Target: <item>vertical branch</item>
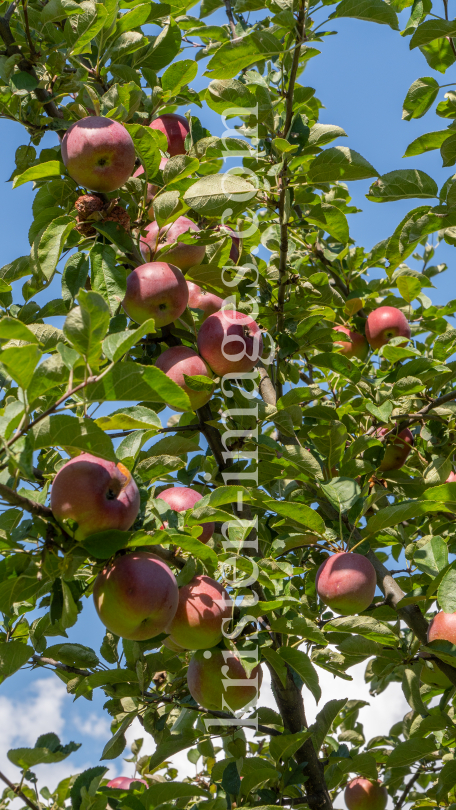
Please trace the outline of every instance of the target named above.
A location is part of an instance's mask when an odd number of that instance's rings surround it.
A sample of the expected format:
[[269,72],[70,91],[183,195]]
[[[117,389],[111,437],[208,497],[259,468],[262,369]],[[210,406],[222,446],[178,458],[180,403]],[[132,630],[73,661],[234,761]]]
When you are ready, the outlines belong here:
[[235,22],[230,0],[225,0],[225,7],[233,39],[237,38],[235,26]]

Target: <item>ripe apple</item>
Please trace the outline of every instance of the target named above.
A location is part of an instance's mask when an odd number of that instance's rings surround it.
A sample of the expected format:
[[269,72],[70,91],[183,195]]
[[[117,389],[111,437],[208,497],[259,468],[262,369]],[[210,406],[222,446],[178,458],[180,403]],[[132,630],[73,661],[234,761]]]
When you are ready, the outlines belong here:
[[446,478],[446,483],[451,483],[456,482],[456,475],[452,470],[449,475],[447,479]]
[[216,295],[203,290],[197,285],[192,282],[187,281],[189,292],[189,307],[202,310],[204,314],[204,320],[210,315],[220,310],[223,304],[223,299]]
[[357,777],[350,782],[345,789],[344,798],[348,810],[386,810],[388,799],[388,794],[386,788],[378,781],[371,781],[362,777]]
[[159,261],[144,264],[136,268],[128,275],[126,293],[123,303],[123,307],[128,316],[140,324],[150,318],[154,318],[156,328],[160,328],[169,324],[179,318],[187,307],[188,299],[188,289],[186,281],[180,269],[168,263]]
[[[159,493],[157,496],[168,504],[173,511],[179,512],[183,512],[194,507],[203,497],[197,490],[189,487],[171,487]],[[207,543],[214,533],[215,527],[215,522],[203,523],[203,531],[199,538],[202,543]]]
[[149,128],[163,132],[167,136],[168,146],[167,151],[171,157],[185,153],[185,139],[189,131],[189,123],[185,117],[177,114],[166,113],[152,120]]
[[139,782],[148,786],[148,782],[143,779],[138,778],[130,778],[121,776],[109,781],[106,786],[109,788],[113,788],[117,789],[128,790],[130,787],[130,785],[136,782]]
[[368,354],[369,348],[368,344],[364,336],[356,332],[352,331],[346,327],[341,325],[337,325],[333,327],[334,331],[342,332],[349,337],[349,341],[336,341],[335,345],[339,347],[339,352],[349,358],[356,357],[362,360],[366,359]]
[[448,641],[456,645],[456,613],[446,613],[441,611],[431,620],[428,631],[428,641],[430,642],[439,639]]
[[363,555],[351,552],[339,552],[327,558],[318,570],[316,580],[316,589],[321,600],[334,611],[343,615],[353,615],[364,611],[372,603],[376,587],[376,572],[369,560]]
[[90,116],[76,122],[68,129],[63,138],[61,148],[63,161],[71,177],[80,185],[93,191],[102,192],[112,192],[122,186],[129,178],[133,172],[135,160],[135,148],[131,137],[123,125],[111,119],[98,116]]
[[[191,220],[184,216],[177,218],[174,222],[159,229],[158,223],[154,220],[145,229],[147,236],[141,237],[140,248],[144,259],[148,261],[160,258],[160,249],[175,242],[180,235],[189,231],[200,232],[199,227]],[[195,265],[201,264],[205,255],[205,246],[196,244],[191,245],[179,242],[163,255],[163,259],[185,272]]]
[[172,640],[185,649],[196,650],[212,648],[222,640],[222,620],[231,618],[232,610],[232,604],[229,594],[218,582],[205,575],[195,576],[187,585],[180,588],[179,593],[179,603],[175,614],[167,629]]
[[399,309],[389,306],[382,306],[370,313],[368,316],[366,324],[366,338],[371,347],[376,350],[387,344],[391,338],[401,336],[407,339],[411,338],[411,332],[409,324],[405,316]]
[[[398,434],[392,443],[387,445],[385,449],[385,454],[381,463],[378,469],[383,472],[400,469],[404,464],[409,454],[414,443],[413,435],[410,430],[406,428]],[[377,430],[375,435],[380,438],[389,432],[390,428],[386,427],[382,427]]]
[[[253,670],[249,678],[240,660],[230,652],[216,647],[211,650],[199,650],[192,656],[187,673],[187,682],[190,693],[196,702],[207,709],[236,712],[255,700],[259,692],[262,681],[262,670],[259,663]],[[223,681],[230,679],[236,681],[235,685],[224,685]],[[238,683],[245,680],[245,684]]]
[[[213,391],[197,391],[190,388],[185,381],[184,375],[191,376],[201,375],[211,378],[212,374],[210,370],[202,358],[193,349],[183,346],[177,346],[166,349],[158,358],[156,362],[156,367],[162,370],[166,375],[180,386],[188,395],[193,411],[204,406],[211,398]],[[183,410],[171,406],[173,410]]]
[[147,551],[137,552],[136,551],[116,558],[103,569],[96,578],[93,590],[94,603],[99,617],[108,630],[123,638],[136,641],[146,640],[161,634],[173,618],[178,606],[179,594],[177,583],[173,574],[166,564],[153,554]]
[[[50,504],[54,517],[71,534],[79,541],[92,534],[106,530],[128,530],[136,519],[140,504],[139,492],[135,482],[127,468],[123,465],[102,459],[87,453],[83,453],[66,462],[57,474],[52,484]],[[78,526],[74,531],[65,524],[69,520],[76,522]]]
[[254,368],[263,350],[263,342],[261,332],[256,322],[249,316],[235,310],[220,310],[207,318],[202,325],[198,333],[198,348],[199,352],[216,374],[220,376],[232,372],[249,372]]

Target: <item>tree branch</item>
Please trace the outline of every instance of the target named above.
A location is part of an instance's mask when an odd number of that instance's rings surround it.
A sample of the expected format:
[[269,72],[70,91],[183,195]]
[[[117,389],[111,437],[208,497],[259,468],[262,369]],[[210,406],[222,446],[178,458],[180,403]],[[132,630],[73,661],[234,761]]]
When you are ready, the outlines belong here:
[[1,771],[0,773],[0,779],[14,792],[16,796],[20,797],[31,810],[40,810],[39,806],[27,797],[19,787],[14,785]]
[[23,509],[36,517],[40,517],[46,520],[51,520],[54,522],[53,514],[50,508],[41,504],[35,502],[19,494],[9,487],[3,484],[0,484],[0,497],[12,506],[16,506]]
[[83,676],[85,677],[89,676],[93,674],[91,671],[79,669],[79,668],[68,665],[63,664],[51,658],[44,657],[39,655],[33,655],[31,659],[34,664],[41,665],[46,666],[44,665],[52,666],[56,669],[65,672]]
[[410,792],[413,786],[416,782],[421,774],[421,771],[418,769],[414,775],[410,779],[401,795],[395,803],[394,806],[394,810],[399,810],[403,807]]
[[[380,438],[380,441],[384,442],[390,437],[396,435],[413,423],[418,422],[429,414],[431,410],[451,401],[456,399],[456,389],[430,402],[415,414],[406,417],[402,421]],[[375,432],[376,428],[374,427],[367,431],[366,435],[370,435]]]
[[[152,693],[148,693],[145,697],[151,697],[157,703],[162,702],[175,705],[181,708],[188,708],[202,714],[207,714],[213,717],[223,719],[236,719],[234,715],[226,712],[206,709],[200,706],[195,706],[185,703],[181,703],[173,699],[174,698],[163,696],[165,695],[156,696]],[[282,732],[264,725],[260,724],[257,727],[260,732],[270,736],[281,736]],[[238,727],[242,727],[242,722],[241,720]],[[220,736],[220,731],[217,731],[217,736]]]
[[229,21],[230,28],[232,35],[233,39],[237,38],[235,26],[235,22],[231,6],[230,0],[224,0],[225,4],[226,13]]

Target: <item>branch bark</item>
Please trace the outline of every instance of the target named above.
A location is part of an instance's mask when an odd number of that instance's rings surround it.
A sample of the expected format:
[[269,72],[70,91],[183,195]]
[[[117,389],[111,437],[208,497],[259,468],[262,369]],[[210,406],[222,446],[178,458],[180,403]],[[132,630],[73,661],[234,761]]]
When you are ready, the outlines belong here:
[[14,792],[16,796],[20,797],[28,807],[32,810],[40,810],[40,807],[27,797],[19,787],[14,785],[1,771],[0,774],[0,779]]

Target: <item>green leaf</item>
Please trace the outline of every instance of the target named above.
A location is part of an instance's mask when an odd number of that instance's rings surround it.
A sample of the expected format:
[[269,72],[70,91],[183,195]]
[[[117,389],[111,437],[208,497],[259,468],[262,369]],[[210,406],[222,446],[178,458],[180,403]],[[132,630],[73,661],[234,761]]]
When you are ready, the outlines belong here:
[[155,751],[152,755],[149,762],[149,769],[153,771],[159,765],[173,755],[192,746],[196,739],[200,736],[200,732],[193,729],[189,729],[179,733],[172,734],[159,743]]
[[132,30],[143,25],[148,19],[150,12],[150,3],[142,3],[124,14],[117,20],[115,35],[116,39],[121,34]]
[[404,199],[423,198],[433,198],[438,196],[438,188],[436,183],[430,176],[420,170],[405,169],[390,172],[380,177],[372,184],[366,197],[371,201],[376,202],[386,202]]
[[444,506],[420,500],[407,501],[384,508],[370,518],[366,527],[369,534],[374,534],[390,527],[395,526],[405,520],[410,520],[428,513],[446,510]]
[[336,11],[330,15],[330,19],[344,17],[352,17],[382,24],[387,24],[394,30],[399,30],[398,20],[397,15],[391,6],[383,0],[341,0],[337,7]]
[[114,250],[111,246],[98,243],[90,250],[91,278],[91,286],[94,291],[100,293],[108,304],[112,316],[114,316],[125,296],[127,279],[127,274],[123,265],[117,263],[117,258]]
[[[27,770],[40,764],[51,764],[60,762],[67,758],[69,755],[80,748],[80,744],[70,743],[65,746],[61,746],[59,739],[56,735],[48,734],[38,738],[34,748],[28,748],[10,749],[7,754],[9,760],[17,766]],[[45,745],[46,738],[56,738],[59,744],[56,746],[49,747]]]
[[432,20],[427,20],[419,25],[412,37],[409,44],[410,49],[428,44],[434,40],[446,37],[452,37],[456,35],[456,20],[449,21],[441,19],[434,19]]
[[97,360],[101,352],[101,343],[107,331],[109,325],[110,315],[108,306],[100,294],[93,291],[80,290],[78,297],[80,305],[72,310],[66,318],[63,329],[65,336],[75,349],[88,359],[89,364]]
[[253,204],[257,194],[257,189],[250,183],[241,177],[229,173],[206,176],[199,179],[184,193],[184,200],[186,204],[200,215],[215,218],[221,217],[227,210],[231,208],[231,217],[241,213],[249,203]]
[[310,691],[318,704],[321,697],[321,689],[319,685],[318,674],[308,655],[301,650],[290,647],[282,647],[278,650],[279,654],[286,662],[300,677]]
[[56,660],[68,666],[74,666],[80,668],[88,667],[93,668],[98,666],[100,662],[94,651],[89,647],[76,643],[60,643],[46,648],[46,656]]
[[149,178],[154,176],[159,168],[161,157],[160,149],[167,151],[167,143],[166,136],[162,133],[156,130],[137,124],[125,124],[125,127],[133,139],[136,151]]
[[434,40],[426,45],[419,48],[425,57],[427,62],[431,68],[444,74],[448,68],[453,65],[456,60],[455,53],[454,55],[450,42],[452,41],[448,38],[444,37],[443,38]]
[[0,643],[0,680],[2,681],[6,678],[12,675],[22,667],[31,657],[34,653],[33,648],[19,641],[13,640],[13,641]]
[[309,167],[308,174],[308,178],[310,182],[319,184],[328,182],[366,179],[374,176],[378,176],[378,173],[369,162],[362,157],[359,153],[346,147],[340,146],[336,146],[323,151],[312,162]]
[[346,632],[355,634],[387,646],[395,646],[397,642],[397,638],[388,624],[377,620],[371,616],[345,616],[343,617],[333,618],[326,626],[325,630],[332,630],[338,632]]
[[437,596],[440,607],[446,613],[456,613],[456,567],[450,566],[449,570],[446,572],[441,581],[437,592]]
[[75,19],[76,21],[73,30],[76,35],[76,39],[72,49],[72,55],[78,55],[88,51],[90,43],[96,36],[103,27],[108,14],[107,10],[102,3],[83,3],[87,10],[84,14],[78,15]]
[[74,417],[67,414],[57,414],[52,416],[46,417],[33,428],[33,434],[34,446],[36,450],[58,446],[88,452],[92,454],[112,461],[116,460],[111,440],[91,419]]
[[48,226],[42,235],[39,243],[37,252],[40,268],[47,281],[50,281],[54,274],[67,238],[75,225],[75,220],[70,216],[61,216],[53,220]]
[[436,750],[436,743],[431,737],[424,739],[411,739],[404,742],[396,743],[395,747],[387,759],[386,764],[388,768],[405,767],[409,766],[416,762],[423,759]]
[[415,81],[409,89],[403,104],[403,111],[402,118],[409,121],[413,118],[421,118],[428,110],[432,105],[437,96],[439,89],[439,83],[432,77],[423,77]]
[[196,62],[191,60],[182,60],[170,65],[162,75],[161,82],[163,90],[171,94],[177,94],[181,88],[188,84],[195,79],[198,71],[198,67]]
[[83,799],[83,788],[91,795],[94,795],[102,779],[107,772],[108,768],[102,766],[98,766],[84,771],[77,776],[71,788],[70,796],[71,800],[72,810],[80,810]]
[[317,512],[304,504],[293,503],[281,501],[275,501],[271,499],[265,499],[264,504],[265,508],[290,519],[306,527],[319,534],[323,534],[325,530],[325,524],[323,520]]
[[360,380],[361,374],[357,367],[345,356],[337,353],[324,352],[313,356],[313,364],[320,368],[326,368],[351,380],[356,384]]
[[447,138],[452,134],[448,129],[423,134],[410,143],[406,150],[403,157],[409,157],[419,155],[432,150],[439,149]]
[[137,713],[138,712],[133,712],[124,718],[119,728],[110,740],[104,746],[102,754],[100,758],[101,760],[114,759],[121,755],[125,748],[126,742],[125,733],[135,718]]
[[420,570],[432,577],[437,576],[440,571],[448,565],[448,547],[442,537],[438,536],[433,536],[427,543],[416,550],[413,557],[413,561],[416,567]]
[[0,354],[0,361],[4,366],[14,381],[23,389],[27,389],[30,383],[38,363],[42,355],[37,346],[29,344],[24,346],[16,346],[2,350]]
[[155,324],[154,319],[149,319],[136,329],[113,333],[107,336],[103,341],[102,345],[104,354],[112,361],[116,362],[136,344],[141,338],[144,335],[155,331]]
[[301,748],[303,744],[311,735],[309,730],[301,731],[294,734],[283,734],[271,738],[269,744],[269,752],[276,762],[280,760],[286,760],[293,756]]
[[148,68],[158,71],[170,64],[178,54],[181,46],[181,32],[179,26],[171,16],[168,23],[156,38],[146,56]]
[[345,450],[348,434],[344,424],[340,422],[334,421],[331,425],[312,428],[310,435],[319,453],[325,457],[327,461],[328,468],[337,467],[341,460]]
[[[147,809],[177,800],[189,797],[201,796],[208,798],[210,794],[205,790],[193,784],[173,781],[169,782],[159,782],[151,784],[146,791],[142,794],[141,799]],[[183,735],[191,734],[191,732],[184,731]]]
[[27,182],[37,180],[41,180],[55,177],[59,177],[66,174],[66,166],[61,162],[56,160],[52,160],[47,162],[32,166],[27,169],[21,174],[15,176],[12,187],[15,188]]
[[345,477],[337,477],[331,479],[330,483],[320,483],[320,486],[329,502],[341,513],[347,512],[358,499],[361,495],[361,487],[355,480]]
[[316,146],[320,147],[339,137],[347,136],[347,134],[340,126],[317,123],[311,127],[307,143],[307,146]]
[[321,711],[317,715],[315,721],[309,729],[312,735],[312,740],[317,754],[323,744],[326,736],[329,732],[334,721],[347,702],[347,698],[341,699],[333,699],[327,702]]
[[212,79],[226,80],[234,77],[243,69],[259,61],[274,59],[283,51],[283,44],[273,34],[266,30],[252,32],[245,36],[222,45],[208,63],[205,75]]
[[397,279],[397,287],[402,297],[407,303],[411,303],[421,292],[421,284],[419,279],[403,275]]
[[144,406],[135,406],[131,407],[125,407],[106,416],[97,418],[95,423],[105,431],[110,430],[130,430],[154,428],[161,429],[161,422],[159,416],[151,409]]
[[274,670],[278,676],[284,688],[287,686],[287,669],[284,661],[275,650],[269,647],[262,647],[261,653],[263,657]]
[[241,107],[246,108],[255,106],[255,98],[248,87],[238,80],[234,78],[211,81],[205,95],[205,99],[207,104],[211,109],[220,114],[224,113],[225,109]]
[[451,135],[444,141],[440,149],[441,156],[443,161],[443,167],[452,166],[456,163],[456,133]]
[[136,401],[144,400],[149,402],[164,403],[183,411],[191,411],[191,406],[187,394],[161,370],[153,366],[142,366],[133,362],[123,362],[114,367],[100,382],[88,385],[85,391],[88,402],[113,400]]

